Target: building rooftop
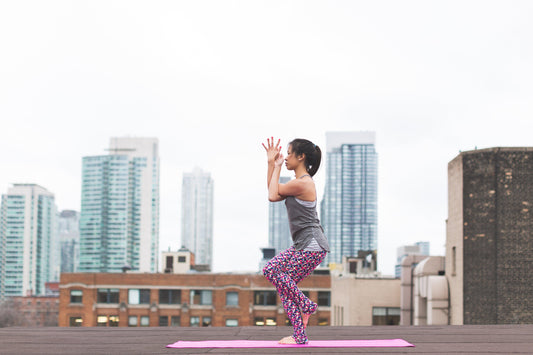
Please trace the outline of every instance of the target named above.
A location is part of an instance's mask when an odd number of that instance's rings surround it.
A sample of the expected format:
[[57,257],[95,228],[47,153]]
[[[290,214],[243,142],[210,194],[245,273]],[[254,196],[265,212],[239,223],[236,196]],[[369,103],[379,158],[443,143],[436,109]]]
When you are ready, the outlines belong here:
[[[4,354],[126,354],[172,354],[233,353],[250,354],[303,353],[300,348],[294,350],[283,348],[237,349],[172,349],[165,346],[181,340],[193,341],[208,340],[277,340],[291,333],[290,327],[210,327],[204,328],[176,327],[124,328],[90,327],[71,328],[49,327],[12,327],[0,329],[0,353]],[[306,348],[304,353],[361,353],[384,354],[402,353],[425,354],[531,354],[533,347],[533,324],[531,325],[479,325],[457,326],[389,326],[355,327],[309,327],[308,335],[312,340],[387,339],[405,339],[416,347],[390,348]]]

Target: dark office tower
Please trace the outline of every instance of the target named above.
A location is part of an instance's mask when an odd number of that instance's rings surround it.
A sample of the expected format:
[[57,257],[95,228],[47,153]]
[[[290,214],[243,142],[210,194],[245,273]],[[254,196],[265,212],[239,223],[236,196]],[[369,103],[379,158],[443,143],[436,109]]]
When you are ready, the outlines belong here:
[[446,256],[446,275],[449,281],[451,309],[450,324],[496,324],[533,323],[533,210],[533,148],[493,148],[463,152],[448,164],[448,210]]
[[359,251],[375,251],[377,247],[377,154],[375,148],[375,132],[326,132],[326,186],[323,200],[321,204],[321,220],[328,238],[331,252],[326,259],[326,263],[342,263],[342,256],[358,256]]
[[[289,225],[287,211],[285,205],[285,201],[281,201],[277,202],[269,202],[269,247],[275,249],[275,253],[278,253],[288,248],[292,245],[292,240]],[[288,177],[280,177],[280,183],[287,183],[291,179]]]

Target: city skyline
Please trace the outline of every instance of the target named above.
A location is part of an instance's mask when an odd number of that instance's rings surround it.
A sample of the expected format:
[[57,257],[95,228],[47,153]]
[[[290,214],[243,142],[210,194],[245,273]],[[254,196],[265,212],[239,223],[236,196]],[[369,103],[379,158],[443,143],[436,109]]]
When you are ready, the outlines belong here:
[[[0,192],[6,192],[13,183],[37,183],[53,193],[59,209],[79,210],[81,203],[81,157],[98,154],[108,147],[109,137],[132,136],[159,137],[162,163],[160,190],[160,250],[180,249],[181,175],[199,165],[210,172],[216,182],[213,249],[214,271],[256,271],[261,247],[268,245],[268,203],[265,179],[267,162],[261,144],[270,136],[281,138],[283,149],[294,138],[307,138],[325,149],[326,131],[375,131],[378,137],[378,270],[393,275],[397,247],[424,239],[431,242],[431,255],[444,255],[447,211],[447,164],[461,151],[500,146],[531,146],[533,78],[533,44],[531,40],[533,3],[527,2],[481,1],[455,2],[386,1],[382,3],[341,1],[335,2],[308,1],[300,3],[250,1],[229,6],[227,2],[127,2],[118,0],[110,4],[75,2],[67,6],[62,2],[5,3],[0,12],[0,152]],[[325,189],[325,164],[315,176],[319,201]]]

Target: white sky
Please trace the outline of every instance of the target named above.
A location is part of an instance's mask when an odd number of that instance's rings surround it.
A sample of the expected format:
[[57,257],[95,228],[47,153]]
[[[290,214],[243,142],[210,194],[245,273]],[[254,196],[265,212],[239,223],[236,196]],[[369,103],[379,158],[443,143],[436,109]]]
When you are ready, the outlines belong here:
[[[182,174],[197,166],[212,173],[215,183],[214,271],[257,271],[261,248],[268,245],[268,211],[265,156],[261,143],[270,135],[282,138],[284,145],[293,137],[309,138],[325,149],[325,131],[375,130],[379,157],[379,210],[378,269],[392,275],[398,246],[430,240],[432,254],[443,255],[447,212],[447,163],[462,150],[500,146],[532,146],[533,125],[533,1],[250,1],[0,1],[0,193],[5,193],[13,182],[35,182],[54,192],[59,209],[81,209],[81,156],[104,154],[111,136],[154,136],[160,139],[161,171],[160,248],[180,247],[180,203]],[[324,190],[325,168],[316,175],[320,200]]]

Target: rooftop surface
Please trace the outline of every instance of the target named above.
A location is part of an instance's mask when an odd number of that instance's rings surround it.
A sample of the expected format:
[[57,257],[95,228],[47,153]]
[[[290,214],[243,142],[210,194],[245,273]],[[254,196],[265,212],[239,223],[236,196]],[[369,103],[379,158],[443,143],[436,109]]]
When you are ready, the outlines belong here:
[[0,354],[183,354],[202,354],[207,353],[228,354],[232,353],[249,354],[294,354],[323,353],[412,354],[533,354],[533,325],[472,325],[468,326],[385,326],[359,327],[350,326],[340,327],[309,327],[308,336],[313,340],[390,339],[401,338],[415,345],[415,347],[391,348],[302,348],[218,349],[209,348],[199,349],[174,349],[165,347],[180,340],[194,341],[203,340],[277,340],[291,333],[290,327],[233,327],[184,328],[168,327],[134,328],[98,328],[20,327],[0,328]]

